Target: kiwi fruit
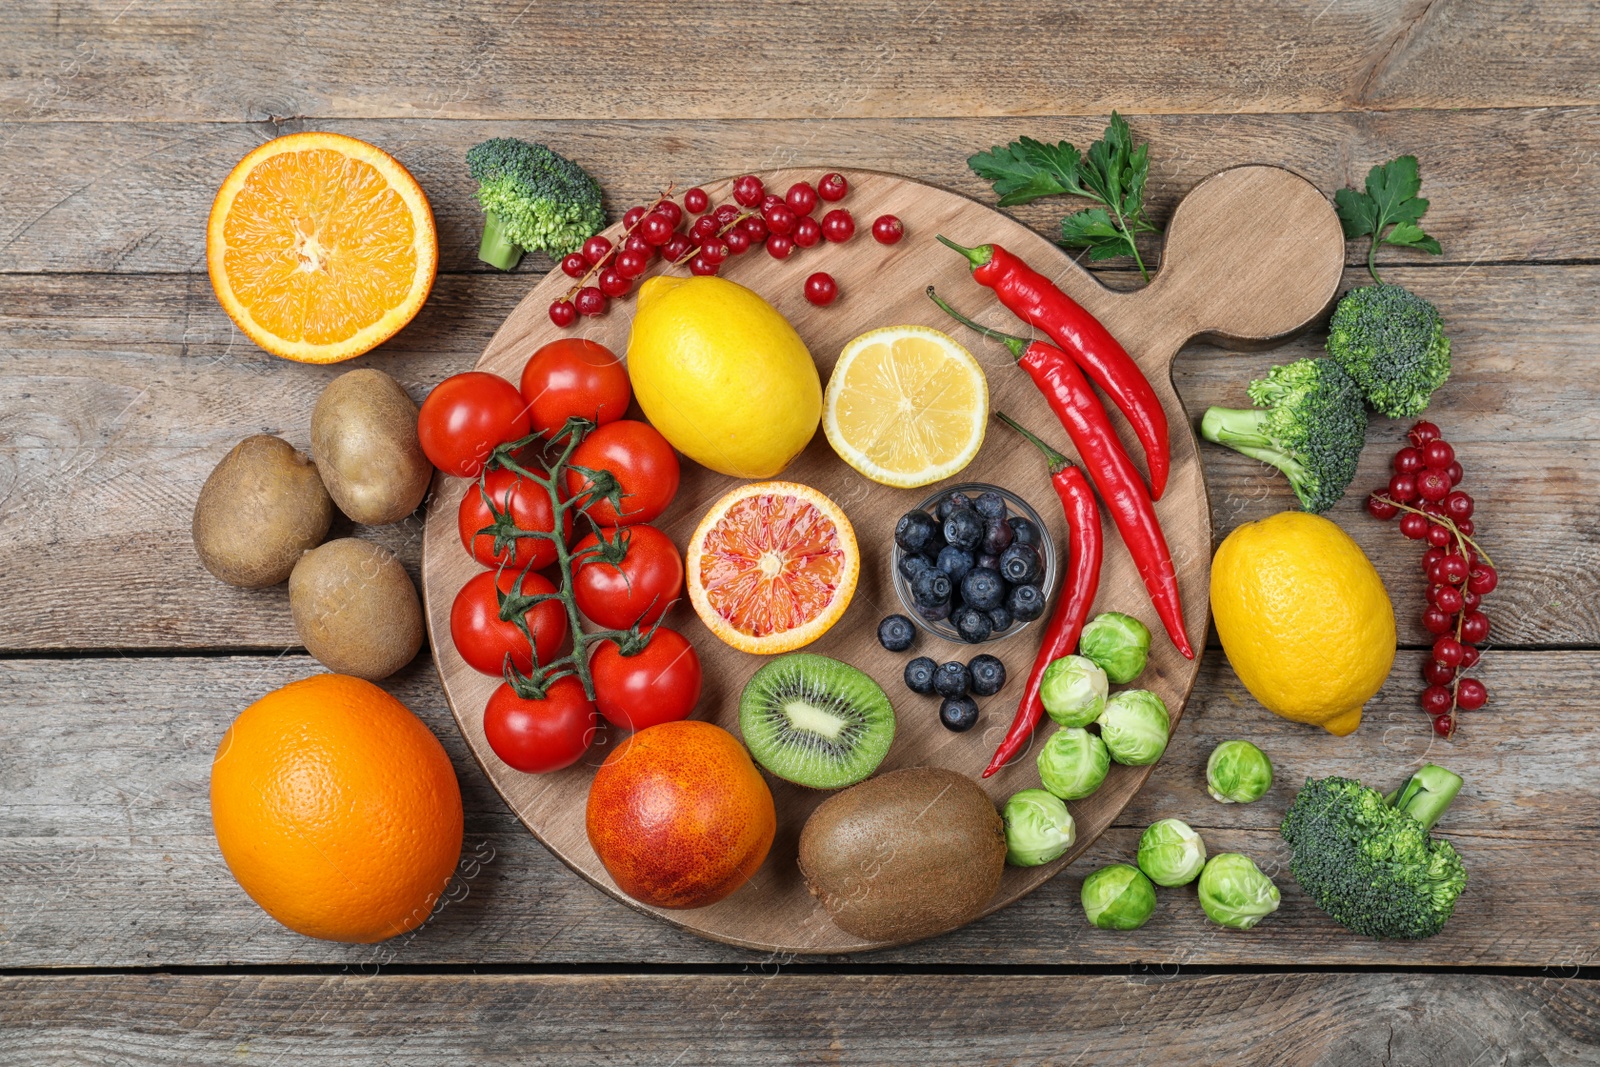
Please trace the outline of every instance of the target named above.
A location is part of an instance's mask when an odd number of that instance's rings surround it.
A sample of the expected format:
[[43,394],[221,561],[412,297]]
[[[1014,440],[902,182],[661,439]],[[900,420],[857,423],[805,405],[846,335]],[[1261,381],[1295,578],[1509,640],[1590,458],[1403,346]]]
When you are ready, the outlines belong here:
[[290,606],[297,633],[309,652],[331,670],[375,682],[392,674],[414,659],[423,642],[423,618],[416,589],[398,558],[387,548],[354,538],[339,538],[305,553],[295,565],[289,579]]
[[893,740],[896,723],[893,707],[883,689],[869,675],[843,662],[815,654],[799,653],[780,656],[758,670],[746,685],[740,699],[740,724],[744,741],[759,764],[778,777],[808,787],[828,790],[851,785],[870,776],[883,761]]
[[867,941],[901,943],[948,932],[977,918],[1000,885],[1007,850],[1002,819],[987,794],[969,777],[944,768],[900,769],[871,779],[827,798],[806,821],[799,842],[799,866],[810,890],[841,929]]
[[434,470],[421,449],[417,427],[419,410],[404,388],[392,377],[377,369],[363,368],[344,373],[328,385],[314,406],[311,423],[311,451],[324,484],[340,510],[355,522],[370,525],[390,524],[412,513],[421,504]]
[[256,434],[241,441],[215,467],[200,490],[190,528],[196,551],[207,570],[222,581],[237,586],[257,589],[286,581],[302,553],[320,543],[327,533],[333,517],[333,503],[312,461],[278,436]]

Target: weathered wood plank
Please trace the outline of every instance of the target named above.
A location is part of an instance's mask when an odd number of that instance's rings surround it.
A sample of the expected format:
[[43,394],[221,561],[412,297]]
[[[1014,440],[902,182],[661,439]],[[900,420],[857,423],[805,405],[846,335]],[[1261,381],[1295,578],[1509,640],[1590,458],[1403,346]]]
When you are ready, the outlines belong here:
[[[1021,135],[1086,144],[1104,128],[1104,113],[1081,116],[797,121],[436,121],[432,119],[242,123],[52,123],[11,125],[0,142],[0,271],[186,272],[204,270],[203,231],[215,189],[242,156],[269,137],[308,128],[327,129],[366,139],[394,153],[427,189],[440,228],[442,271],[487,270],[475,259],[482,219],[462,157],[467,148],[488,136],[511,135],[547,142],[588,167],[606,189],[612,216],[674,182],[678,187],[752,169],[807,163],[881,169],[933,182],[993,203],[992,191],[965,166],[967,155]],[[1505,111],[1246,115],[1135,116],[1134,132],[1151,143],[1150,208],[1160,223],[1194,182],[1217,169],[1243,162],[1280,163],[1303,173],[1326,192],[1363,181],[1369,166],[1408,152],[1420,157],[1430,209],[1427,229],[1442,241],[1447,261],[1458,264],[1593,258],[1600,225],[1600,109],[1584,107]],[[1046,234],[1057,233],[1060,216],[1082,203],[1050,198],[1015,210],[1018,217]],[[1383,252],[1383,262],[1415,263],[1427,257],[1405,250]],[[530,257],[524,271],[548,267],[543,257]],[[1365,249],[1351,246],[1349,262],[1364,262]]]
[[433,976],[31,976],[0,979],[0,1067],[87,1064],[271,1063],[287,1055],[296,1063],[400,1067],[462,1060],[476,1064],[727,1064],[1036,1065],[1092,1060],[1096,1063],[1394,1063],[1425,1067],[1486,1063],[1592,1064],[1600,1061],[1600,983],[1574,978],[1328,974],[1122,976],[990,975],[973,976],[772,974],[756,971],[735,975]]
[[[12,609],[0,615],[0,648],[281,648],[296,645],[284,590],[248,591],[222,586],[201,569],[188,536],[193,501],[212,466],[238,439],[255,432],[276,432],[307,448],[310,411],[322,387],[343,369],[306,367],[270,357],[242,338],[216,304],[203,275],[128,277],[0,277],[0,362],[7,382],[0,404],[0,591]],[[1505,571],[1493,603],[1494,644],[1600,644],[1600,603],[1574,592],[1593,588],[1600,561],[1596,452],[1600,421],[1594,390],[1600,378],[1600,326],[1592,301],[1600,267],[1479,267],[1455,271],[1394,269],[1389,275],[1440,302],[1454,337],[1457,370],[1430,410],[1460,449],[1487,547]],[[469,366],[529,283],[523,277],[442,277],[417,321],[361,364],[380,366],[406,383],[418,400],[439,379]],[[1382,482],[1403,424],[1374,419],[1356,490],[1333,513],[1379,565],[1398,607],[1404,641],[1420,643],[1423,584],[1414,566],[1420,549],[1360,512],[1362,493]],[[1321,338],[1313,333],[1274,353],[1243,355],[1195,345],[1175,364],[1178,389],[1196,420],[1208,404],[1245,404],[1244,384],[1272,363],[1318,352]],[[1203,450],[1217,534],[1293,504],[1285,481],[1265,466],[1209,444]],[[416,566],[420,548],[420,521],[369,532]],[[960,295],[967,307],[983,307],[977,290]],[[112,621],[99,612],[112,602],[121,608]]]
[[[1468,719],[1454,743],[1434,741],[1415,702],[1420,655],[1404,654],[1361,730],[1343,741],[1269,716],[1244,693],[1221,655],[1207,655],[1195,697],[1162,763],[1114,829],[1053,883],[983,922],[933,942],[861,958],[877,962],[1044,965],[1141,961],[1166,965],[1592,966],[1600,941],[1600,885],[1571,873],[1600,867],[1600,831],[1590,814],[1600,802],[1600,767],[1589,757],[1596,671],[1588,653],[1489,653],[1479,669],[1496,702]],[[240,892],[221,861],[210,830],[207,785],[214,746],[235,714],[260,694],[318,669],[305,656],[0,661],[0,797],[0,967],[337,963],[364,970],[393,964],[754,961],[760,957],[683,934],[607,898],[561,866],[510,816],[468,754],[425,657],[388,685],[436,731],[457,765],[468,815],[462,870],[435,918],[413,935],[377,946],[342,946],[305,939],[276,925]],[[1348,934],[1322,915],[1292,881],[1275,826],[1304,778],[1339,773],[1391,788],[1424,758],[1451,766],[1468,784],[1440,827],[1462,850],[1472,878],[1453,919],[1433,940],[1382,944]],[[1126,935],[1093,930],[1084,922],[1078,896],[1083,875],[1105,863],[1129,860],[1143,826],[1167,815],[1185,818],[1202,831],[1212,852],[1243,850],[1275,878],[1284,896],[1281,910],[1249,934],[1209,925],[1190,889],[1163,891],[1160,909],[1146,928]],[[1205,794],[1203,767],[1213,745],[1229,736],[1254,738],[1275,761],[1277,781],[1269,796],[1252,805],[1219,805]],[[900,692],[893,696],[902,715],[934,715],[933,704]],[[1007,721],[1010,701],[985,702],[982,732]]]

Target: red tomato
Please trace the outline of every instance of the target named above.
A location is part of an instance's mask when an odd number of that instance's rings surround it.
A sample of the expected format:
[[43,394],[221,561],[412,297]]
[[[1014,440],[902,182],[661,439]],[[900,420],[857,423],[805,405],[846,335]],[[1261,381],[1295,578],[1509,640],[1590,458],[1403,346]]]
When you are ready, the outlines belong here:
[[638,623],[647,625],[661,618],[681,594],[684,572],[681,556],[669,537],[653,526],[641,524],[619,529],[616,534],[626,540],[625,553],[619,563],[611,563],[586,553],[600,545],[597,536],[591,533],[574,545],[573,554],[581,560],[574,571],[574,591],[580,612],[599,625],[609,629],[627,629]]
[[607,348],[590,340],[579,338],[562,338],[542,346],[528,361],[521,376],[521,394],[529,407],[532,429],[552,435],[563,426],[569,416],[581,416],[601,426],[622,418],[631,399],[631,387],[624,364]]
[[495,446],[529,436],[530,428],[527,406],[518,390],[502,377],[485,372],[471,371],[448,377],[431,391],[420,408],[418,430],[421,446],[430,462],[445,473],[463,477],[476,477]]
[[519,697],[509,684],[502,684],[490,697],[484,715],[483,726],[486,738],[497,756],[514,769],[529,773],[545,773],[571,766],[588,750],[598,727],[594,705],[586,698],[581,683],[569,674],[550,683],[544,698],[531,700]]
[[[621,516],[605,499],[597,500],[589,510],[590,517],[602,527],[650,522],[664,511],[675,496],[679,483],[680,469],[676,454],[664,437],[647,423],[634,420],[619,420],[602,426],[590,433],[574,451],[569,461],[572,466],[608,470],[614,474],[621,486]],[[575,496],[591,483],[576,470],[567,470],[568,493]]]
[[687,718],[700,700],[702,688],[702,669],[694,647],[677,631],[658,627],[645,648],[634,656],[623,656],[614,642],[604,641],[590,663],[599,712],[612,724],[630,730],[639,730],[658,724]]
[[[512,572],[519,572],[531,562],[535,570],[547,567],[556,561],[557,551],[553,541],[535,537],[519,537],[505,543],[497,554],[494,549],[495,535],[479,533],[496,522],[484,493],[502,514],[509,512],[512,522],[522,530],[550,532],[554,529],[553,511],[547,489],[504,468],[488,472],[481,487],[474,484],[464,495],[458,511],[458,529],[462,542],[469,554],[487,568],[505,564]],[[571,537],[571,515],[565,514],[564,533]]]
[[[525,616],[529,630],[533,633],[536,647],[530,651],[529,642],[514,623],[501,619],[496,589],[510,593],[518,572],[508,569],[500,571],[483,571],[468,580],[457,595],[451,609],[451,637],[462,658],[477,671],[494,676],[502,676],[505,657],[509,654],[517,670],[525,675],[532,673],[535,653],[540,664],[553,661],[567,635],[567,616],[560,600],[546,600],[529,609]],[[555,587],[540,574],[530,571],[522,581],[521,589],[524,594],[533,595],[555,592]]]

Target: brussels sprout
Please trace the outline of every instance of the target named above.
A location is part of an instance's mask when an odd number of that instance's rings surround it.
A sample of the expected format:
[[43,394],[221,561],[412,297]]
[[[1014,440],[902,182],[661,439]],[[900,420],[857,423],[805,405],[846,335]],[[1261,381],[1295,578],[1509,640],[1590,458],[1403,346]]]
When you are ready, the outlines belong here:
[[1151,641],[1150,630],[1135,617],[1117,612],[1105,612],[1086,623],[1079,640],[1079,653],[1099,665],[1113,683],[1123,684],[1133,681],[1145,668]]
[[1108,693],[1107,673],[1091,660],[1080,655],[1069,655],[1057,659],[1049,664],[1042,678],[1040,694],[1045,710],[1054,721],[1064,727],[1084,727],[1095,721],[1103,709]]
[[1199,875],[1206,862],[1206,849],[1200,835],[1184,822],[1174,817],[1154,822],[1141,836],[1138,847],[1137,858],[1139,868],[1157,885],[1171,887],[1186,885]]
[[1217,745],[1209,758],[1206,770],[1208,791],[1215,800],[1225,803],[1249,803],[1261,798],[1272,786],[1273,772],[1270,760],[1257,746],[1245,740],[1230,740]]
[[1003,811],[1008,863],[1022,867],[1042,865],[1053,861],[1065,853],[1075,841],[1075,823],[1063,802],[1045,789],[1024,789],[1008,798]]
[[1263,918],[1277,909],[1280,901],[1279,891],[1270,878],[1258,869],[1250,857],[1237,853],[1224,853],[1210,858],[1198,879],[1198,893],[1201,904],[1208,918],[1223,926],[1244,930],[1250,929]]
[[1094,793],[1101,785],[1109,769],[1110,756],[1106,745],[1100,737],[1081,728],[1060,728],[1052,735],[1040,751],[1037,762],[1042,783],[1049,792],[1064,800],[1082,799]]
[[1170,718],[1164,702],[1154,694],[1145,690],[1126,690],[1110,696],[1098,720],[1102,737],[1112,759],[1124,765],[1140,766],[1154,763],[1161,757],[1169,740]]
[[1102,929],[1132,930],[1141,927],[1153,914],[1156,904],[1155,888],[1147,877],[1135,867],[1125,864],[1112,864],[1094,871],[1083,881],[1081,898],[1086,916],[1093,925]]

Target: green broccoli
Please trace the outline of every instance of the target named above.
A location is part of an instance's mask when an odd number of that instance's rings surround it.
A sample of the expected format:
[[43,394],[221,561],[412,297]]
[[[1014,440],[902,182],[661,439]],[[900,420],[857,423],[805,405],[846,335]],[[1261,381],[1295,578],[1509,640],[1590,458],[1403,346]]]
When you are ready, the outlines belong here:
[[1321,514],[1341,498],[1356,473],[1357,462],[1365,440],[1366,418],[1359,387],[1338,363],[1325,359],[1303,359],[1287,365],[1272,367],[1267,377],[1250,383],[1247,394],[1257,409],[1209,408],[1201,422],[1202,437],[1278,468],[1285,474],[1305,511]]
[[474,146],[465,154],[471,177],[480,183],[476,195],[486,214],[479,259],[505,271],[515,267],[525,251],[538,250],[560,257],[578,249],[586,239],[605,226],[600,187],[582,168],[543,145],[513,138],[494,138]]
[[1429,832],[1462,787],[1460,776],[1430,763],[1420,768],[1401,789],[1386,797],[1354,780],[1338,777],[1308,780],[1287,810],[1279,832],[1294,852],[1289,869],[1298,883],[1326,913],[1353,932],[1380,939],[1416,939],[1435,935],[1450,917],[1468,876],[1459,854],[1449,842],[1431,838]]

